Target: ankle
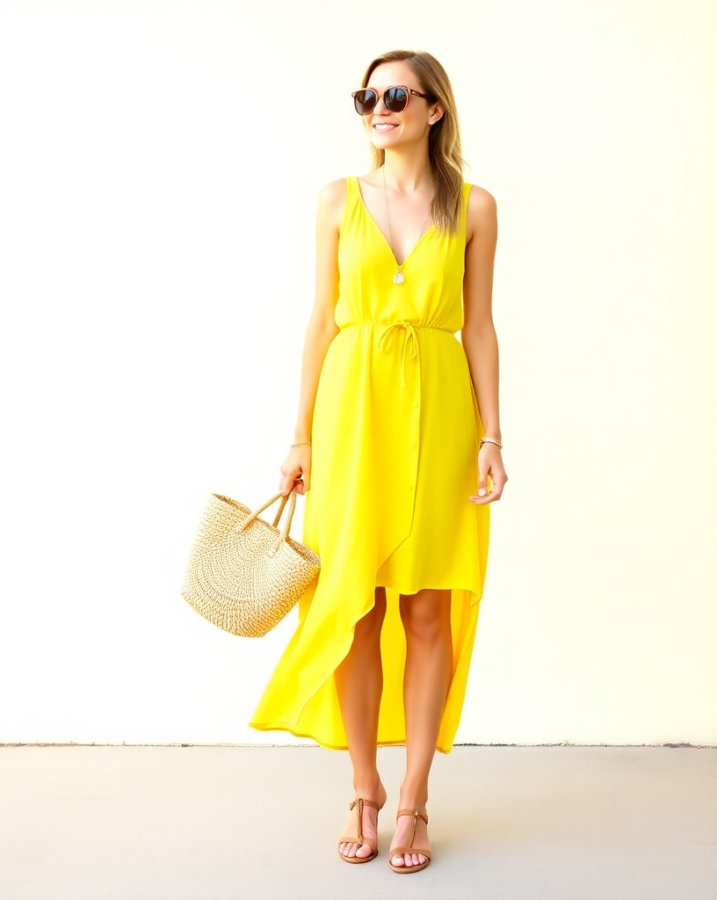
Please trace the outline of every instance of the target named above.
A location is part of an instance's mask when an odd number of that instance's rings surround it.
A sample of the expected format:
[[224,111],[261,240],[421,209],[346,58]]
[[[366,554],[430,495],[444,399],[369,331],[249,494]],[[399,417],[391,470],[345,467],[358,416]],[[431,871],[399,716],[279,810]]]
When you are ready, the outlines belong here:
[[380,777],[377,772],[375,775],[356,777],[353,780],[353,786],[357,797],[361,797],[369,799],[374,799],[380,791],[382,786]]
[[399,800],[400,808],[418,809],[423,812],[428,801],[428,792],[426,786],[418,786],[416,787],[405,784],[400,787]]

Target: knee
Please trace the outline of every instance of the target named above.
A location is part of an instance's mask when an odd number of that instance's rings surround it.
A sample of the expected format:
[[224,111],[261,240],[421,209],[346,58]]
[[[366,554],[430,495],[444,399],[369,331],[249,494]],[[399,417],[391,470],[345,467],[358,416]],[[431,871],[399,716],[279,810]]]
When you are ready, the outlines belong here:
[[408,640],[418,640],[424,642],[435,642],[450,636],[450,602],[439,592],[434,592],[433,596],[422,597],[418,594],[410,596],[402,596],[400,602],[400,613],[406,635]]
[[374,604],[370,611],[363,616],[356,624],[354,634],[354,641],[361,643],[369,643],[379,640],[386,611],[386,604],[384,588],[377,588],[375,593]]

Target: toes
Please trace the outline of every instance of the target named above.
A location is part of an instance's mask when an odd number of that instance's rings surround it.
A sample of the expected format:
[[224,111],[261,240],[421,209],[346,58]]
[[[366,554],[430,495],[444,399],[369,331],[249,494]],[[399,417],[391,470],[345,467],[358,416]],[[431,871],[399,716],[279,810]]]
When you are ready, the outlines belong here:
[[391,861],[394,865],[398,866],[400,865],[404,865],[404,858],[402,854],[397,854],[392,857]]

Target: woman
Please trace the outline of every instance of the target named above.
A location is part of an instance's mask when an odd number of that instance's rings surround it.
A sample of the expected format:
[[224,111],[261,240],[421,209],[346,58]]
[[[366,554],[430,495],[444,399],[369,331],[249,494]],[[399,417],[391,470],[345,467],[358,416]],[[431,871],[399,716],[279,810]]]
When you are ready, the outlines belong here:
[[319,577],[299,602],[299,624],[273,674],[250,725],[263,730],[284,729],[334,749],[349,749],[355,795],[338,852],[347,863],[365,863],[377,856],[377,819],[387,797],[377,769],[377,746],[406,744],[407,762],[388,861],[393,871],[412,874],[428,866],[431,854],[426,807],[429,772],[435,751],[450,752],[460,718],[487,564],[490,503],[500,499],[507,477],[502,461],[498,395],[498,346],[490,308],[497,230],[496,201],[486,190],[463,181],[458,125],[452,89],[442,65],[427,52],[394,51],[373,59],[353,100],[372,146],[374,168],[369,174],[336,180],[321,189],[318,206],[316,299],[305,340],[298,421],[290,451],[281,468],[280,491],[305,494],[303,542],[322,557]]

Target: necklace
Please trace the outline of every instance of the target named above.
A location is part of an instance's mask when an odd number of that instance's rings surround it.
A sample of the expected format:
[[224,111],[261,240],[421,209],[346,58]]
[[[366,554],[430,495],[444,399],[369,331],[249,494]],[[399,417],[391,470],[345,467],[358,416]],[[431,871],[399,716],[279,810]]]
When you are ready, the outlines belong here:
[[[393,254],[392,232],[390,221],[387,192],[385,177],[385,164],[382,168],[387,217],[389,227],[390,245]],[[403,265],[405,265],[412,252],[411,252],[402,265],[397,265],[397,270],[393,277],[393,282],[398,285],[402,284],[405,280],[405,276],[402,271]],[[429,207],[420,232],[418,240],[414,248],[421,239],[423,235],[425,226],[430,212],[430,201]],[[393,253],[395,261],[395,254]]]

